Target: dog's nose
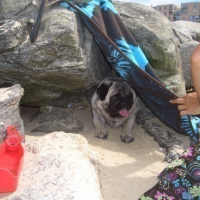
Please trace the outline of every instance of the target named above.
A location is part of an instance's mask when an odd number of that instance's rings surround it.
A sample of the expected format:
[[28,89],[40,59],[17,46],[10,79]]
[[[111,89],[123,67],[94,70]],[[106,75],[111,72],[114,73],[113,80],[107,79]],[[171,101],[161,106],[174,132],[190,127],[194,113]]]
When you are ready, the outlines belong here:
[[127,101],[128,100],[124,99],[121,101],[121,105],[125,108],[127,105]]

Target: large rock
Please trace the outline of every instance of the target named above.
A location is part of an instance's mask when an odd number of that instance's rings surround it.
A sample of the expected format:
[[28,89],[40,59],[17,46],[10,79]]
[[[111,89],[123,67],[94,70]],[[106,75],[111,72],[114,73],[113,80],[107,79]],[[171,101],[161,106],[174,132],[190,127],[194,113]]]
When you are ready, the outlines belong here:
[[178,30],[180,34],[184,34],[188,36],[189,37],[187,38],[192,37],[193,40],[198,41],[200,42],[200,24],[195,22],[183,21],[173,21],[175,22],[171,22],[171,24],[173,28],[173,29]]
[[176,36],[180,44],[189,42],[193,41],[192,37],[186,33],[180,31],[176,28],[173,28],[174,33]]
[[24,90],[22,89],[20,85],[14,85],[14,86],[7,88],[0,88],[0,117],[1,115],[0,122],[0,144],[4,141],[7,127],[11,125],[15,126],[19,133],[23,136],[24,136],[24,128],[23,121],[20,116],[19,105],[20,100],[23,95]]
[[[32,0],[5,0],[7,1],[0,0],[0,37],[0,87],[9,86],[15,83],[19,83],[24,88],[25,92],[21,102],[22,105],[37,106],[49,105],[58,106],[66,106],[69,102],[78,101],[82,96],[90,97],[94,87],[105,77],[110,76],[111,71],[98,47],[92,37],[84,27],[78,15],[62,7],[55,5],[44,12],[36,44],[31,44],[29,36],[34,22],[37,16],[38,10],[37,6],[33,5]],[[143,5],[132,3],[115,3],[116,8],[119,12],[123,21],[136,38],[157,74],[174,92],[183,93],[182,79],[180,71],[180,61],[174,39],[172,30],[167,19],[152,8]]]
[[34,17],[37,9],[32,3],[32,0],[22,0],[24,1],[16,0],[18,1],[12,0],[8,0],[6,1],[0,0],[0,20],[7,19],[21,20],[25,17],[26,19],[26,16],[30,17]]
[[[19,0],[15,1],[9,0],[1,2],[1,16],[6,20],[2,20],[0,24],[0,73],[0,86],[9,85],[13,83],[20,83],[25,90],[25,94],[21,103],[27,105],[40,106],[48,103],[54,105],[56,100],[59,105],[58,100],[66,100],[61,106],[66,105],[71,99],[69,98],[74,96],[78,97],[82,96],[81,92],[89,89],[93,86],[98,84],[101,79],[110,75],[110,69],[107,65],[99,49],[89,33],[85,29],[80,20],[73,12],[59,6],[44,13],[37,41],[34,45],[29,40],[30,29],[33,25],[33,21],[37,16],[36,6],[31,5],[31,1],[27,0],[22,2]],[[33,9],[30,13],[25,9]]]
[[62,108],[50,107],[49,110],[42,111],[45,109],[40,108],[36,113],[31,116],[30,121],[34,121],[35,120],[38,125],[31,130],[31,132],[39,132],[50,133],[56,131],[61,131],[73,133],[78,133],[84,130],[84,125],[80,120],[75,117],[74,117],[71,115],[73,111],[70,108],[68,112],[66,110],[62,110]]
[[129,3],[113,2],[122,20],[128,28],[144,52],[147,58],[157,74],[164,83],[171,89],[178,94],[182,94],[185,93],[184,83],[183,81],[181,69],[181,63],[179,54],[177,46],[178,42],[176,38],[172,29],[170,21],[163,15],[152,8],[136,3]]
[[90,149],[84,136],[61,132],[55,132],[41,137],[36,137],[28,136],[26,141],[24,163],[22,168],[22,172],[20,177],[17,191],[6,196],[6,200],[23,199],[21,200],[33,199],[48,200],[59,199],[67,200],[71,199],[76,200],[84,200],[88,199],[99,200],[103,200],[101,193],[100,182],[98,174],[98,165],[96,157],[93,151]]

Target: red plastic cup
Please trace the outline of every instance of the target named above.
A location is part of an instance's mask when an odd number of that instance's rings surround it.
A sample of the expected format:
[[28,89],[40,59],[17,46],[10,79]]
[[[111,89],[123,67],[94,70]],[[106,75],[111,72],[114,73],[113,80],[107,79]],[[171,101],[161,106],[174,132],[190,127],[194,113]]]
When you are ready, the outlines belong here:
[[9,151],[17,151],[19,148],[20,142],[18,137],[16,136],[9,136],[6,140],[6,146]]

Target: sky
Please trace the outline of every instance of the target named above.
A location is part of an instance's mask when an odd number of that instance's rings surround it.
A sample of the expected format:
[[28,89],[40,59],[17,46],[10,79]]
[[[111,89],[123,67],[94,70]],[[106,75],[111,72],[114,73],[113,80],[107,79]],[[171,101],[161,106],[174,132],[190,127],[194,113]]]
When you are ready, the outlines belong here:
[[180,6],[182,2],[183,3],[195,2],[199,2],[195,0],[161,0],[163,1],[159,0],[119,0],[122,1],[126,1],[139,3],[149,6],[153,6],[167,4],[174,4],[178,6]]

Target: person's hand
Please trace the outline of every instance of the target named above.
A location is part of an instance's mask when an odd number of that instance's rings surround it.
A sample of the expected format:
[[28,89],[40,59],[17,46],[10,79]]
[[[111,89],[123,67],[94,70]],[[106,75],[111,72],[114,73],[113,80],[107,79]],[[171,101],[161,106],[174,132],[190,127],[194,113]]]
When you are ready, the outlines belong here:
[[170,103],[176,104],[180,104],[178,105],[178,109],[180,112],[180,116],[189,115],[199,115],[200,113],[200,101],[198,96],[196,92],[192,93],[189,93],[183,96],[176,99],[170,100]]

